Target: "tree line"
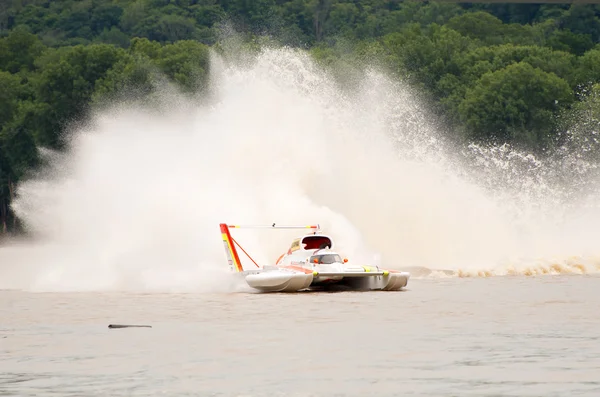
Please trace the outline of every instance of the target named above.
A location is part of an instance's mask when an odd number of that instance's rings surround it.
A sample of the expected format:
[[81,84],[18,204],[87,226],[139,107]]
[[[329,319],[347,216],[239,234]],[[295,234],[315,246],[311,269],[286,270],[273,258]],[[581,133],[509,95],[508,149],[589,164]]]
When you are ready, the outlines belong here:
[[600,6],[589,4],[458,3],[386,0],[40,0],[8,0],[0,3],[0,174],[0,233],[15,232],[22,228],[9,207],[18,182],[42,163],[37,147],[62,150],[71,123],[85,119],[90,108],[127,90],[128,95],[143,99],[157,90],[157,82],[164,77],[189,93],[202,91],[207,76],[209,48],[218,48],[222,29],[228,25],[249,39],[266,35],[285,45],[307,49],[319,61],[329,65],[350,54],[361,59],[377,59],[391,71],[422,90],[434,110],[459,137],[466,141],[510,143],[541,154],[565,144],[565,131],[593,147],[599,124],[600,60]]

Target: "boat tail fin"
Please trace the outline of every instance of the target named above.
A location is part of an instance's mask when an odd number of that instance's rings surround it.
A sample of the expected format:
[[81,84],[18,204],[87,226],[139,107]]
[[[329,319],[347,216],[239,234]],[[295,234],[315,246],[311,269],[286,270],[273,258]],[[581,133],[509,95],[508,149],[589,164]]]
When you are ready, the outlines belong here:
[[221,223],[220,228],[229,267],[232,272],[240,272],[244,271],[235,246],[229,231],[229,228],[227,224]]

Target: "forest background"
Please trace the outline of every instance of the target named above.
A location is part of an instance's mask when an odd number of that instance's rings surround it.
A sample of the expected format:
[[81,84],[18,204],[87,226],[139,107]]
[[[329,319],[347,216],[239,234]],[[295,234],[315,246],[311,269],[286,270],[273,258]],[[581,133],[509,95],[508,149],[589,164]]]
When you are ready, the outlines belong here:
[[597,156],[600,115],[600,5],[587,4],[467,3],[383,0],[6,0],[0,3],[0,235],[22,233],[23,227],[10,208],[18,183],[43,164],[39,149],[64,150],[71,124],[87,118],[92,108],[124,92],[141,100],[157,90],[160,78],[165,77],[185,93],[202,93],[209,73],[209,50],[218,50],[225,30],[233,29],[248,47],[257,46],[265,38],[282,45],[307,49],[323,65],[335,64],[339,59],[378,60],[393,74],[406,81],[421,93],[431,110],[452,132],[454,140],[512,145],[542,156],[557,150],[575,136],[589,146],[588,156]]

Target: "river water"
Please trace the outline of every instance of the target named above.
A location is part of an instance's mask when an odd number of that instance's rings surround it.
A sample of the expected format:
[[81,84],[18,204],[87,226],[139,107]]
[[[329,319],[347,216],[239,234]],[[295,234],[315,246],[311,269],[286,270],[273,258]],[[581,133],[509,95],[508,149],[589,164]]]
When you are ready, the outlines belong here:
[[[215,294],[111,293],[34,293],[8,290],[0,291],[0,396],[117,396],[202,395],[245,396],[358,396],[371,395],[468,396],[600,396],[600,296],[597,276],[582,275],[478,277],[458,278],[411,279],[406,291],[394,292],[263,294],[244,292]],[[152,328],[108,329],[110,323],[149,324]]]

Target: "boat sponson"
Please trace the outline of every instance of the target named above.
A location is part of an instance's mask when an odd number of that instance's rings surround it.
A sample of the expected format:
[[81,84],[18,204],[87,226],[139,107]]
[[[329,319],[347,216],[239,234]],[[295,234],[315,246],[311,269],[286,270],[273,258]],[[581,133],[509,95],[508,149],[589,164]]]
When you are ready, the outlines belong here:
[[382,289],[386,291],[394,290],[398,290],[406,286],[410,277],[410,273],[406,272],[390,272],[389,276],[386,278],[388,282]]
[[309,287],[313,280],[313,274],[309,273],[274,271],[267,271],[254,274],[248,274],[246,277],[246,281],[250,287],[267,292],[289,292],[298,291]]

